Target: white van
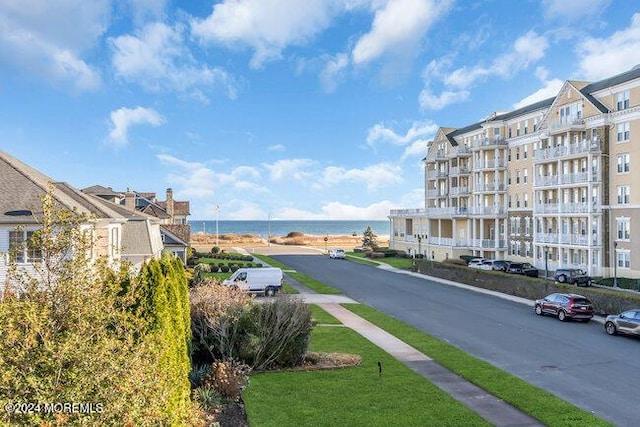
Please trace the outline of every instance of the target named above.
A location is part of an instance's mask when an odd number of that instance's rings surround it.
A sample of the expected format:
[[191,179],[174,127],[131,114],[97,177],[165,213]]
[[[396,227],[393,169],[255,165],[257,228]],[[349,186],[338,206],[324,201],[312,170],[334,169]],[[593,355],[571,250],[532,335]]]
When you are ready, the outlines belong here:
[[227,279],[223,281],[223,285],[228,286],[236,286],[249,292],[256,293],[262,293],[266,296],[274,296],[282,288],[283,274],[281,268],[239,268]]

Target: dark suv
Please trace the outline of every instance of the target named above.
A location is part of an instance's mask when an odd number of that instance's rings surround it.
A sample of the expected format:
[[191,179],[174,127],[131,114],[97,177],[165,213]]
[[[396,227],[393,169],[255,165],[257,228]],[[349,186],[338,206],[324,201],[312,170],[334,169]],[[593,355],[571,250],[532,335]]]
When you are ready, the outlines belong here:
[[557,316],[560,321],[564,321],[568,319],[575,319],[587,322],[593,317],[594,311],[593,306],[590,300],[583,296],[574,294],[553,293],[541,299],[536,300],[534,306],[535,314],[540,315],[547,314]]
[[507,271],[508,273],[524,275],[531,277],[538,277],[539,274],[538,269],[529,263],[511,262],[509,266]]
[[579,269],[557,269],[554,276],[555,280],[561,283],[565,283],[574,284],[578,286],[590,286],[592,278],[588,275],[583,270]]

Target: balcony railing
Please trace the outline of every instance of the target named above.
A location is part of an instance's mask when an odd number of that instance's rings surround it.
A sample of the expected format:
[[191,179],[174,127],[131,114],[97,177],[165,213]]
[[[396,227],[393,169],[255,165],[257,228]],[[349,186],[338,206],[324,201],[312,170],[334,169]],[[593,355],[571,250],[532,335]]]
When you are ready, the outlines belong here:
[[390,215],[388,216],[421,216],[425,215],[425,209],[421,208],[412,208],[410,209],[391,209],[390,211]]
[[451,176],[468,175],[469,171],[468,167],[464,166],[458,166],[456,167],[451,167],[450,170],[450,174]]
[[428,244],[433,245],[445,246],[454,247],[469,247],[468,241],[463,239],[461,240],[448,237],[428,237]]
[[426,197],[429,198],[434,198],[443,197],[447,195],[446,192],[442,191],[439,189],[428,189],[430,190],[426,190]]
[[453,147],[450,151],[450,157],[469,156],[471,153],[471,148],[465,145],[459,145],[455,147]]
[[475,162],[475,168],[478,169],[489,169],[506,168],[506,161],[502,159],[489,159],[487,160],[482,160]]
[[451,187],[450,190],[449,194],[452,196],[468,195],[470,193],[469,188],[469,187],[464,186],[461,186],[457,187]]
[[498,206],[474,206],[469,208],[469,214],[474,215],[502,215],[506,214],[506,208]]
[[470,239],[470,246],[475,248],[492,249],[507,249],[507,241],[500,239]]
[[564,119],[555,121],[550,123],[547,130],[551,133],[557,133],[570,130],[581,130],[585,129],[584,119],[580,116],[572,116],[570,117],[565,117]]
[[445,171],[437,170],[427,171],[427,178],[430,179],[434,179],[446,177],[448,176],[448,173]]
[[500,136],[500,137],[487,138],[483,138],[479,140],[476,140],[473,144],[473,149],[479,149],[488,147],[503,146],[509,145],[505,138]]
[[591,238],[586,234],[566,233],[536,233],[534,237],[535,241],[539,243],[544,243],[568,245],[581,246],[599,246],[601,243],[597,234],[593,234]]
[[579,213],[584,214],[600,212],[602,207],[597,203],[577,202],[575,203],[538,203],[535,205],[533,210],[534,214],[562,214]]
[[426,211],[426,215],[430,217],[441,217],[462,216],[466,216],[468,213],[468,209],[465,207],[427,207]]
[[476,192],[502,192],[506,191],[506,185],[503,183],[488,183],[484,184],[474,184],[473,191]]
[[535,150],[534,155],[534,161],[540,162],[541,161],[552,160],[572,155],[592,153],[599,153],[601,150],[599,139],[584,139],[582,141],[565,146],[547,147],[549,148]]

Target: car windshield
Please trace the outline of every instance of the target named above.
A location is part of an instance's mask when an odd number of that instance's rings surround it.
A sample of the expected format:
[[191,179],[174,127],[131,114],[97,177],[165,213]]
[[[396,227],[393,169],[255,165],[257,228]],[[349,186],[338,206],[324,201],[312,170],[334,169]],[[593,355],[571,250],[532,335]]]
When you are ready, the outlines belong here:
[[574,299],[574,304],[581,305],[589,305],[591,304],[589,300],[585,298],[578,298]]

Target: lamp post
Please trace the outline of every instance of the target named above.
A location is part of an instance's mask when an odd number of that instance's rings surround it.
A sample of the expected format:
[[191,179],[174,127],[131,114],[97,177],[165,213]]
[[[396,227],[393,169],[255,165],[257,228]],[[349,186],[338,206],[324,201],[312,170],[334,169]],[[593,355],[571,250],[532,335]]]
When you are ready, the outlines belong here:
[[421,251],[421,245],[422,235],[418,234],[417,236],[418,244],[418,254],[419,254],[423,253]]
[[271,212],[269,212],[268,217],[268,246],[270,246],[270,239],[271,231],[270,233],[271,219]]
[[549,247],[545,245],[544,247],[545,259],[545,279],[549,278],[548,277],[548,255]]
[[216,205],[216,247],[219,247],[219,231],[218,224],[219,218],[220,206],[218,205]]
[[618,287],[617,274],[617,243],[615,240],[613,244],[614,248],[614,280],[613,287],[616,288]]

